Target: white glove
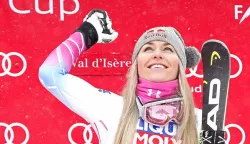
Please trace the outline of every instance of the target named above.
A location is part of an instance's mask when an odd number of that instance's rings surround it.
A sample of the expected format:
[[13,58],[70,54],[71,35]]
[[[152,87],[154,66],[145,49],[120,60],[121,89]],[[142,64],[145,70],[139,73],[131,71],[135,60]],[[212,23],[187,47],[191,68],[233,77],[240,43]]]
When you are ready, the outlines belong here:
[[108,43],[113,41],[118,37],[118,33],[112,29],[112,23],[106,11],[98,9],[95,9],[90,12],[86,16],[83,21],[84,21],[88,22],[92,24],[96,30],[98,35],[98,39],[97,43]]

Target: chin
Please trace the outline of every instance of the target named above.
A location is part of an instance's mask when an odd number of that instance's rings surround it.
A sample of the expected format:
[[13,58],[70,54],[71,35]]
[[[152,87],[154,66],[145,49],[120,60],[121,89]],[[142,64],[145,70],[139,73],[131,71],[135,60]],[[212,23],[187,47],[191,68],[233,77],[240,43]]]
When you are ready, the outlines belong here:
[[162,82],[171,81],[167,79],[162,77],[152,77],[148,80],[154,82]]
[[165,76],[167,75],[162,76],[158,75],[153,75],[149,77],[148,80],[154,82],[164,82],[176,80],[176,78],[170,78]]

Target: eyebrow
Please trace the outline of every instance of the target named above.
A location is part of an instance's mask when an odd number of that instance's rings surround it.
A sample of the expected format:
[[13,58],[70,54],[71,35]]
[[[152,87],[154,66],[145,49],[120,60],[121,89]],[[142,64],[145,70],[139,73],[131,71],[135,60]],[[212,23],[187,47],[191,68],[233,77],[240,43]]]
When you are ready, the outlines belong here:
[[153,45],[153,43],[151,42],[149,42],[145,44]]
[[165,43],[162,45],[166,46],[167,45],[172,45],[168,43]]

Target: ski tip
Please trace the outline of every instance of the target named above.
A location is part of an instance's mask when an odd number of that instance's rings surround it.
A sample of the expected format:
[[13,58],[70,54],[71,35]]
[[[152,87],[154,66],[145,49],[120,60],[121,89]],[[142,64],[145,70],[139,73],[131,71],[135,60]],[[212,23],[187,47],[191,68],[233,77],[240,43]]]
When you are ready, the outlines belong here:
[[202,48],[203,48],[205,44],[210,43],[216,43],[220,44],[227,49],[228,49],[228,48],[225,43],[219,40],[215,39],[211,39],[206,41],[205,41],[202,46]]

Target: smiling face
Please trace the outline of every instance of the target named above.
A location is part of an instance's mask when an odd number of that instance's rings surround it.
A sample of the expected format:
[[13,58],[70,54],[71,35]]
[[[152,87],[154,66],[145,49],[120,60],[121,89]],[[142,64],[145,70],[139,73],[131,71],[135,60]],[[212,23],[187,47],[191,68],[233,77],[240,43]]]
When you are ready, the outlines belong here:
[[169,44],[165,42],[159,41],[151,41],[143,46],[138,54],[137,59],[138,69],[138,73],[139,77],[150,81],[157,82],[164,82],[173,80],[177,79],[178,74],[179,60],[179,59],[173,47]]

